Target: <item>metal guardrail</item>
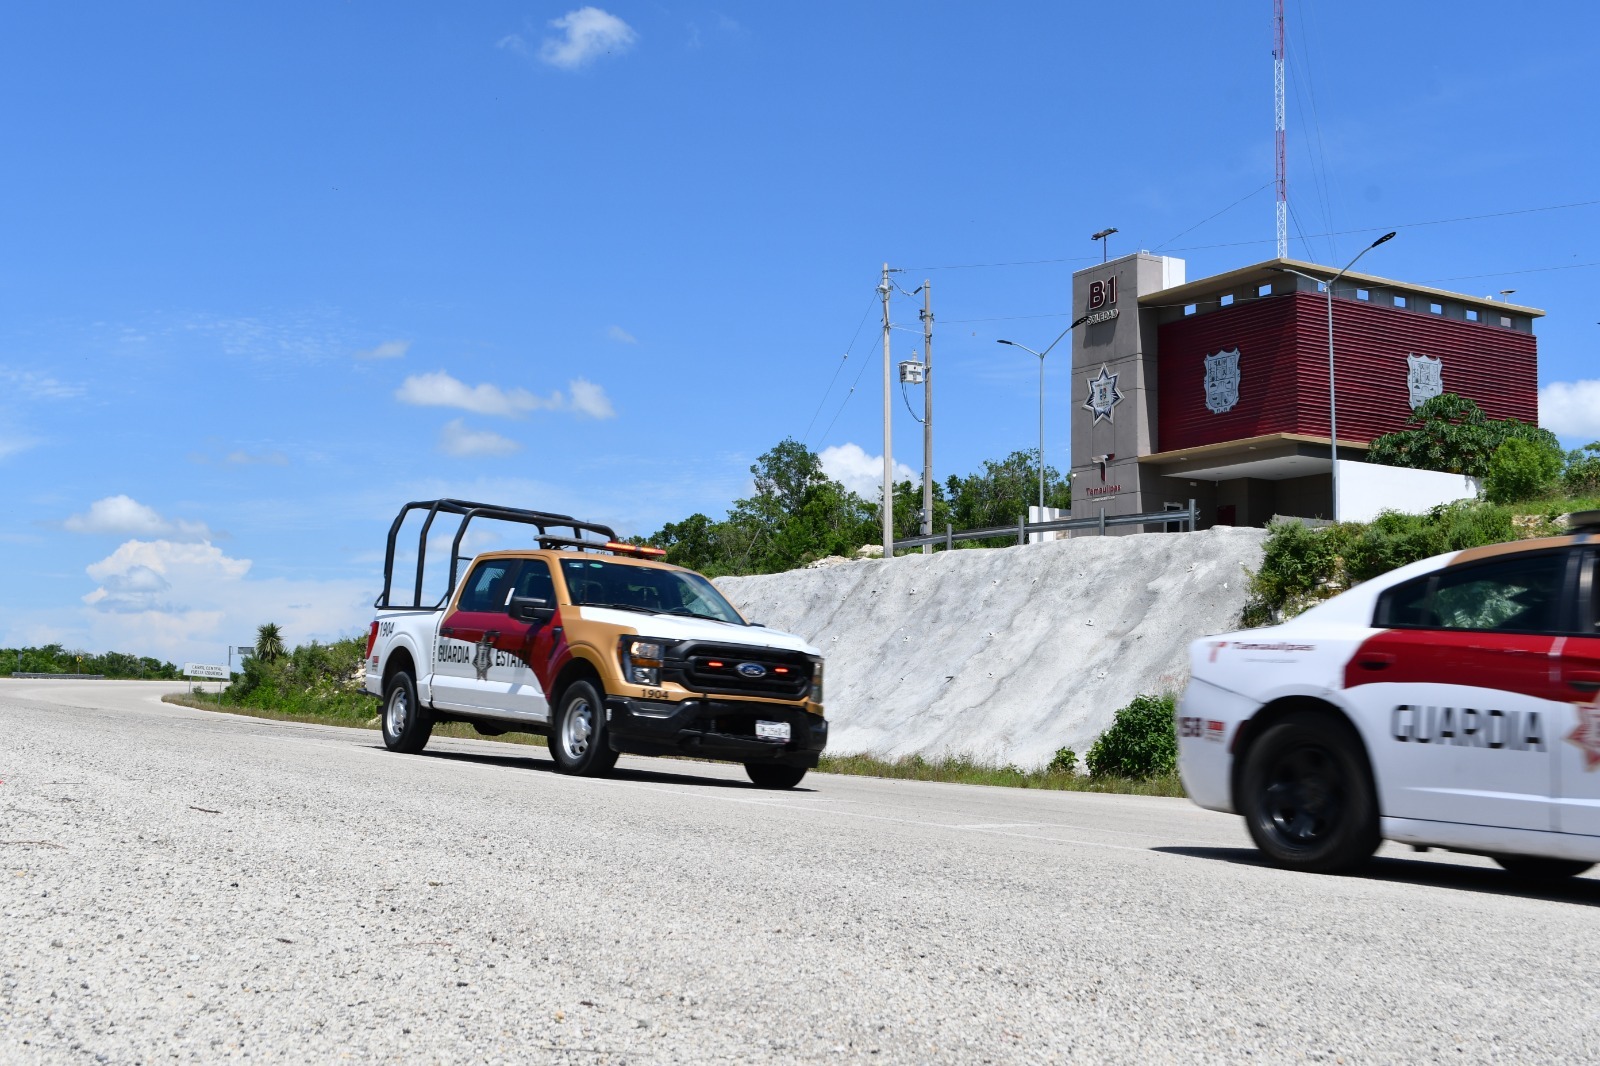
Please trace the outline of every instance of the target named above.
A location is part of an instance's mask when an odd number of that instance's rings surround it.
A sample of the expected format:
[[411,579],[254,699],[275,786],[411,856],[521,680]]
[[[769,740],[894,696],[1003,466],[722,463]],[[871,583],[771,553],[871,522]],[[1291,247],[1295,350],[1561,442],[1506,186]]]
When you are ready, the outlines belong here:
[[49,679],[72,680],[102,680],[106,678],[104,674],[64,673],[17,672],[7,676],[17,679]]
[[1026,543],[1028,533],[1092,530],[1103,536],[1108,528],[1178,523],[1181,527],[1178,531],[1193,531],[1196,527],[1198,512],[1196,501],[1191,499],[1185,509],[1127,515],[1107,516],[1103,509],[1095,518],[1061,519],[1030,523],[1023,516],[1016,525],[961,531],[955,531],[947,525],[946,533],[894,541],[894,551],[932,545],[952,549],[954,542],[1015,536],[1019,545]]

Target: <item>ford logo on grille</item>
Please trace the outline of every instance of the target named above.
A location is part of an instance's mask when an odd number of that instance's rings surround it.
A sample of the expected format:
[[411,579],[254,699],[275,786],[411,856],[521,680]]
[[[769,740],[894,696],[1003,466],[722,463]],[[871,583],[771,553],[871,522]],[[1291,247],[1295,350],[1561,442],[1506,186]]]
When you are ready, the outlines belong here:
[[738,665],[736,669],[741,676],[748,678],[755,679],[765,677],[768,671],[766,667],[758,663],[750,662],[746,662]]

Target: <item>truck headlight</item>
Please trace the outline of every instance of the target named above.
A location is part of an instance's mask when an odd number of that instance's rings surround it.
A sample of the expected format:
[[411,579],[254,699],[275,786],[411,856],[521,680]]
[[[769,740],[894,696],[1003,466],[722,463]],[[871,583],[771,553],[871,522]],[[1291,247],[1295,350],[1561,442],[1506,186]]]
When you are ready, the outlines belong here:
[[813,661],[812,681],[809,696],[810,700],[819,705],[823,704],[823,675],[824,665],[821,659]]
[[662,666],[666,642],[646,637],[626,636],[619,639],[619,658],[624,679],[629,684],[654,686],[659,684],[660,670]]

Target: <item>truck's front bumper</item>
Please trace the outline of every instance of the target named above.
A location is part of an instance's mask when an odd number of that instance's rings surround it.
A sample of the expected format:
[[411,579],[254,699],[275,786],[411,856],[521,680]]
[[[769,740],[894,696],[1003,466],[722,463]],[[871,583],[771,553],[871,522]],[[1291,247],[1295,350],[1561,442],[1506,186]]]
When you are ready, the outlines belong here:
[[[612,749],[621,753],[645,755],[681,754],[711,759],[786,765],[813,768],[827,743],[828,721],[795,705],[771,702],[691,699],[672,704],[621,697],[606,698],[607,731]],[[756,722],[788,722],[791,736],[787,741],[757,737]]]

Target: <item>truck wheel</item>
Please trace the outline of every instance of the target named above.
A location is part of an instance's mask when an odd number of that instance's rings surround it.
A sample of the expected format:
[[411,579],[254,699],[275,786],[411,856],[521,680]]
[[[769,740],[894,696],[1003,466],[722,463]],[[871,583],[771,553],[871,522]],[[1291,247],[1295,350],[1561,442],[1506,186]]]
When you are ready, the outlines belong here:
[[744,764],[747,774],[756,786],[765,789],[787,789],[795,787],[806,776],[807,768],[754,762]]
[[564,773],[580,776],[605,776],[617,762],[617,753],[611,750],[606,738],[603,703],[593,684],[583,679],[569,685],[563,694],[549,747],[557,768]]
[[1312,872],[1334,873],[1350,870],[1368,861],[1380,842],[1375,796],[1365,758],[1349,728],[1322,715],[1301,713],[1292,716],[1267,730],[1251,748],[1240,781],[1240,807],[1254,842],[1267,857],[1280,866]]
[[1521,855],[1496,855],[1491,857],[1510,874],[1518,878],[1531,881],[1554,881],[1582,874],[1595,864],[1586,861]]
[[413,678],[407,670],[397,670],[386,683],[382,719],[382,733],[385,746],[392,751],[415,754],[422,751],[430,739],[434,721],[432,713],[419,703]]

